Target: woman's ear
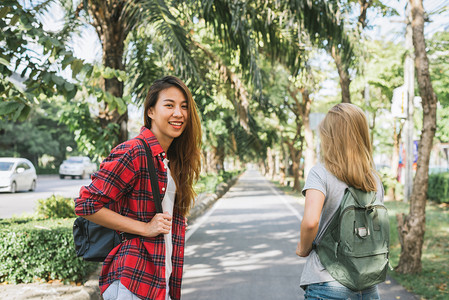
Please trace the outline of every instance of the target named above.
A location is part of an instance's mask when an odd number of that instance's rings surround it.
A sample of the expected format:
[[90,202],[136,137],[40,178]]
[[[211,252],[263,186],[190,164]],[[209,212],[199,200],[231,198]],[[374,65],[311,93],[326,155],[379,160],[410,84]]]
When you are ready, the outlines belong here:
[[152,119],[154,115],[153,109],[154,108],[150,107],[147,112],[147,116],[151,119]]

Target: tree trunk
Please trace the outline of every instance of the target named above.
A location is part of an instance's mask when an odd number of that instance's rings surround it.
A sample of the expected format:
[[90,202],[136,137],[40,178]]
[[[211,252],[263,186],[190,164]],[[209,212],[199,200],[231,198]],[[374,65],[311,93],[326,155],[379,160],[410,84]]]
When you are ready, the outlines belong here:
[[359,0],[358,2],[360,6],[360,14],[358,20],[359,25],[363,30],[367,25],[367,10],[373,3],[373,1],[365,0]]
[[224,171],[224,166],[225,150],[224,145],[220,145],[216,146],[212,146],[212,161],[210,170],[217,173],[220,171]]
[[429,64],[427,56],[424,35],[424,11],[422,0],[410,0],[412,18],[413,40],[415,51],[415,65],[420,95],[422,99],[423,117],[423,126],[419,145],[418,154],[417,171],[414,179],[412,195],[410,201],[410,210],[408,216],[398,215],[398,229],[402,248],[399,263],[396,270],[401,273],[419,273],[422,269],[421,256],[425,230],[425,213],[428,185],[428,174],[430,154],[436,129],[436,115],[437,99],[430,80],[429,68]]
[[301,191],[300,176],[300,163],[301,151],[298,151],[294,146],[294,141],[287,141],[286,144],[287,144],[292,162],[292,166],[293,178],[294,180],[292,189],[295,191]]
[[304,108],[302,112],[302,116],[304,132],[304,139],[306,143],[306,147],[304,155],[304,178],[306,178],[310,170],[316,162],[315,148],[314,143],[314,138],[313,133],[310,127],[310,117],[311,105],[312,101],[310,97],[309,93],[307,89],[303,89],[301,90],[303,101],[303,106]]
[[[393,152],[390,166],[392,171],[392,177],[394,177],[398,182],[398,176],[399,156],[401,137],[403,127],[403,123],[400,123],[399,127],[394,129],[393,140]],[[393,186],[388,189],[387,196],[392,200],[396,200],[396,190],[395,186]]]
[[369,121],[369,117],[367,118],[369,123],[370,132],[370,136],[371,146],[374,147],[374,132],[376,121],[377,114],[377,110],[376,110],[372,112],[372,119],[370,123]]
[[285,150],[284,143],[284,138],[281,133],[281,139],[280,143],[281,151],[280,156],[279,173],[279,183],[283,186],[287,185],[286,184],[286,181],[288,165],[288,156]]
[[[93,21],[93,25],[96,30],[102,45],[102,60],[104,67],[108,67],[119,70],[124,70],[123,58],[124,52],[124,43],[127,33],[124,22],[120,19],[124,5],[124,1],[105,1],[89,0],[87,9]],[[110,111],[106,102],[102,110],[99,114],[100,122],[104,128],[111,123],[117,123],[120,127],[118,139],[118,143],[125,142],[128,138],[128,130],[127,126],[128,118],[128,111],[121,115],[115,110]],[[105,91],[120,99],[123,95],[123,83],[116,78],[107,79],[103,77],[102,82],[102,86]]]
[[[336,65],[339,76],[339,79],[341,90],[342,103],[351,103],[350,89],[350,85],[351,81],[349,73],[348,62],[342,61],[342,55],[341,50],[332,45],[331,51],[331,55],[333,58]],[[360,14],[358,19],[358,23],[360,31],[361,31],[366,27],[368,22],[366,17],[368,8],[373,4],[373,1],[365,0],[359,0],[358,2],[360,6]]]
[[266,172],[266,168],[265,161],[261,158],[260,157],[259,164],[258,162],[260,172],[265,176]]
[[348,68],[345,63],[342,62],[342,58],[339,50],[333,46],[332,47],[331,54],[333,58],[336,65],[339,76],[339,79],[341,90],[342,103],[351,103],[350,94],[350,88],[349,88],[351,81],[349,73]]
[[268,174],[271,180],[274,180],[275,174],[275,153],[271,147],[268,147],[267,150],[267,168]]

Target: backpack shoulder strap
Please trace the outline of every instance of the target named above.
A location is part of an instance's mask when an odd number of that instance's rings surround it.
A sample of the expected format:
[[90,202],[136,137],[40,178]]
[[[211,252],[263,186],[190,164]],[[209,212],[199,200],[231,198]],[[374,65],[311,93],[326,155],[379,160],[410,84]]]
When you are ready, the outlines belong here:
[[356,203],[359,207],[367,207],[372,205],[376,200],[376,192],[372,191],[373,192],[366,192],[359,190],[356,189],[352,187],[349,187],[348,189]]
[[316,251],[318,247],[324,237],[331,232],[336,233],[335,228],[338,227],[339,223],[340,214],[342,210],[342,208],[345,204],[347,198],[347,194],[350,193],[349,187],[345,187],[344,193],[340,203],[337,209],[331,218],[329,222],[325,228],[323,229],[324,231],[322,235],[321,234],[321,239],[319,240],[318,241],[316,237],[312,244],[312,249]]
[[153,160],[153,158],[151,150],[143,139],[139,138],[136,138],[142,142],[145,148],[147,159],[148,170],[150,174],[150,181],[152,189],[153,199],[155,203],[157,213],[163,213],[160,195],[157,177]]

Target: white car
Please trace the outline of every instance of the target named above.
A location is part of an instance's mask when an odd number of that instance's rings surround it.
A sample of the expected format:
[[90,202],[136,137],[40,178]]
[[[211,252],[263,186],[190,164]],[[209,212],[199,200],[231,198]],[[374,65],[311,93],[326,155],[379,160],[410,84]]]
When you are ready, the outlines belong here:
[[19,190],[32,191],[36,190],[36,186],[37,178],[36,171],[33,165],[28,159],[22,158],[0,157],[0,192],[9,192],[14,193]]
[[65,176],[69,176],[73,179],[77,177],[82,178],[80,179],[85,179],[97,170],[96,164],[91,161],[89,157],[83,156],[79,156],[77,157],[70,157],[61,164],[59,168],[59,174],[61,179],[65,179]]

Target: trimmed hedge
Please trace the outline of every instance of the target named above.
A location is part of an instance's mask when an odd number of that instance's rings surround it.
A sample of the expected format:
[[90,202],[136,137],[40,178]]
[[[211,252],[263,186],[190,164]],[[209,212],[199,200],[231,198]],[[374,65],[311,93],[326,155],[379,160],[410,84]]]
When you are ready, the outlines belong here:
[[226,182],[235,176],[236,176],[244,171],[241,170],[238,170],[234,171],[221,171],[217,174],[201,174],[200,177],[199,181],[196,183],[194,187],[197,194],[206,193],[211,193],[215,192],[215,190],[220,183]]
[[428,190],[427,194],[428,198],[438,203],[449,203],[449,173],[438,173],[429,175],[428,184]]
[[77,217],[74,211],[74,202],[73,198],[66,198],[59,195],[53,195],[48,198],[44,199],[39,199],[37,208],[36,213],[38,217],[46,219],[48,218],[52,219],[67,218],[75,218]]
[[73,240],[72,229],[74,218],[68,219],[39,220],[11,219],[7,219],[0,222],[0,283],[4,282],[17,284],[18,283],[40,282],[58,279],[66,283],[73,282],[82,282],[85,277],[98,267],[98,263],[94,263],[86,262],[76,256]]

